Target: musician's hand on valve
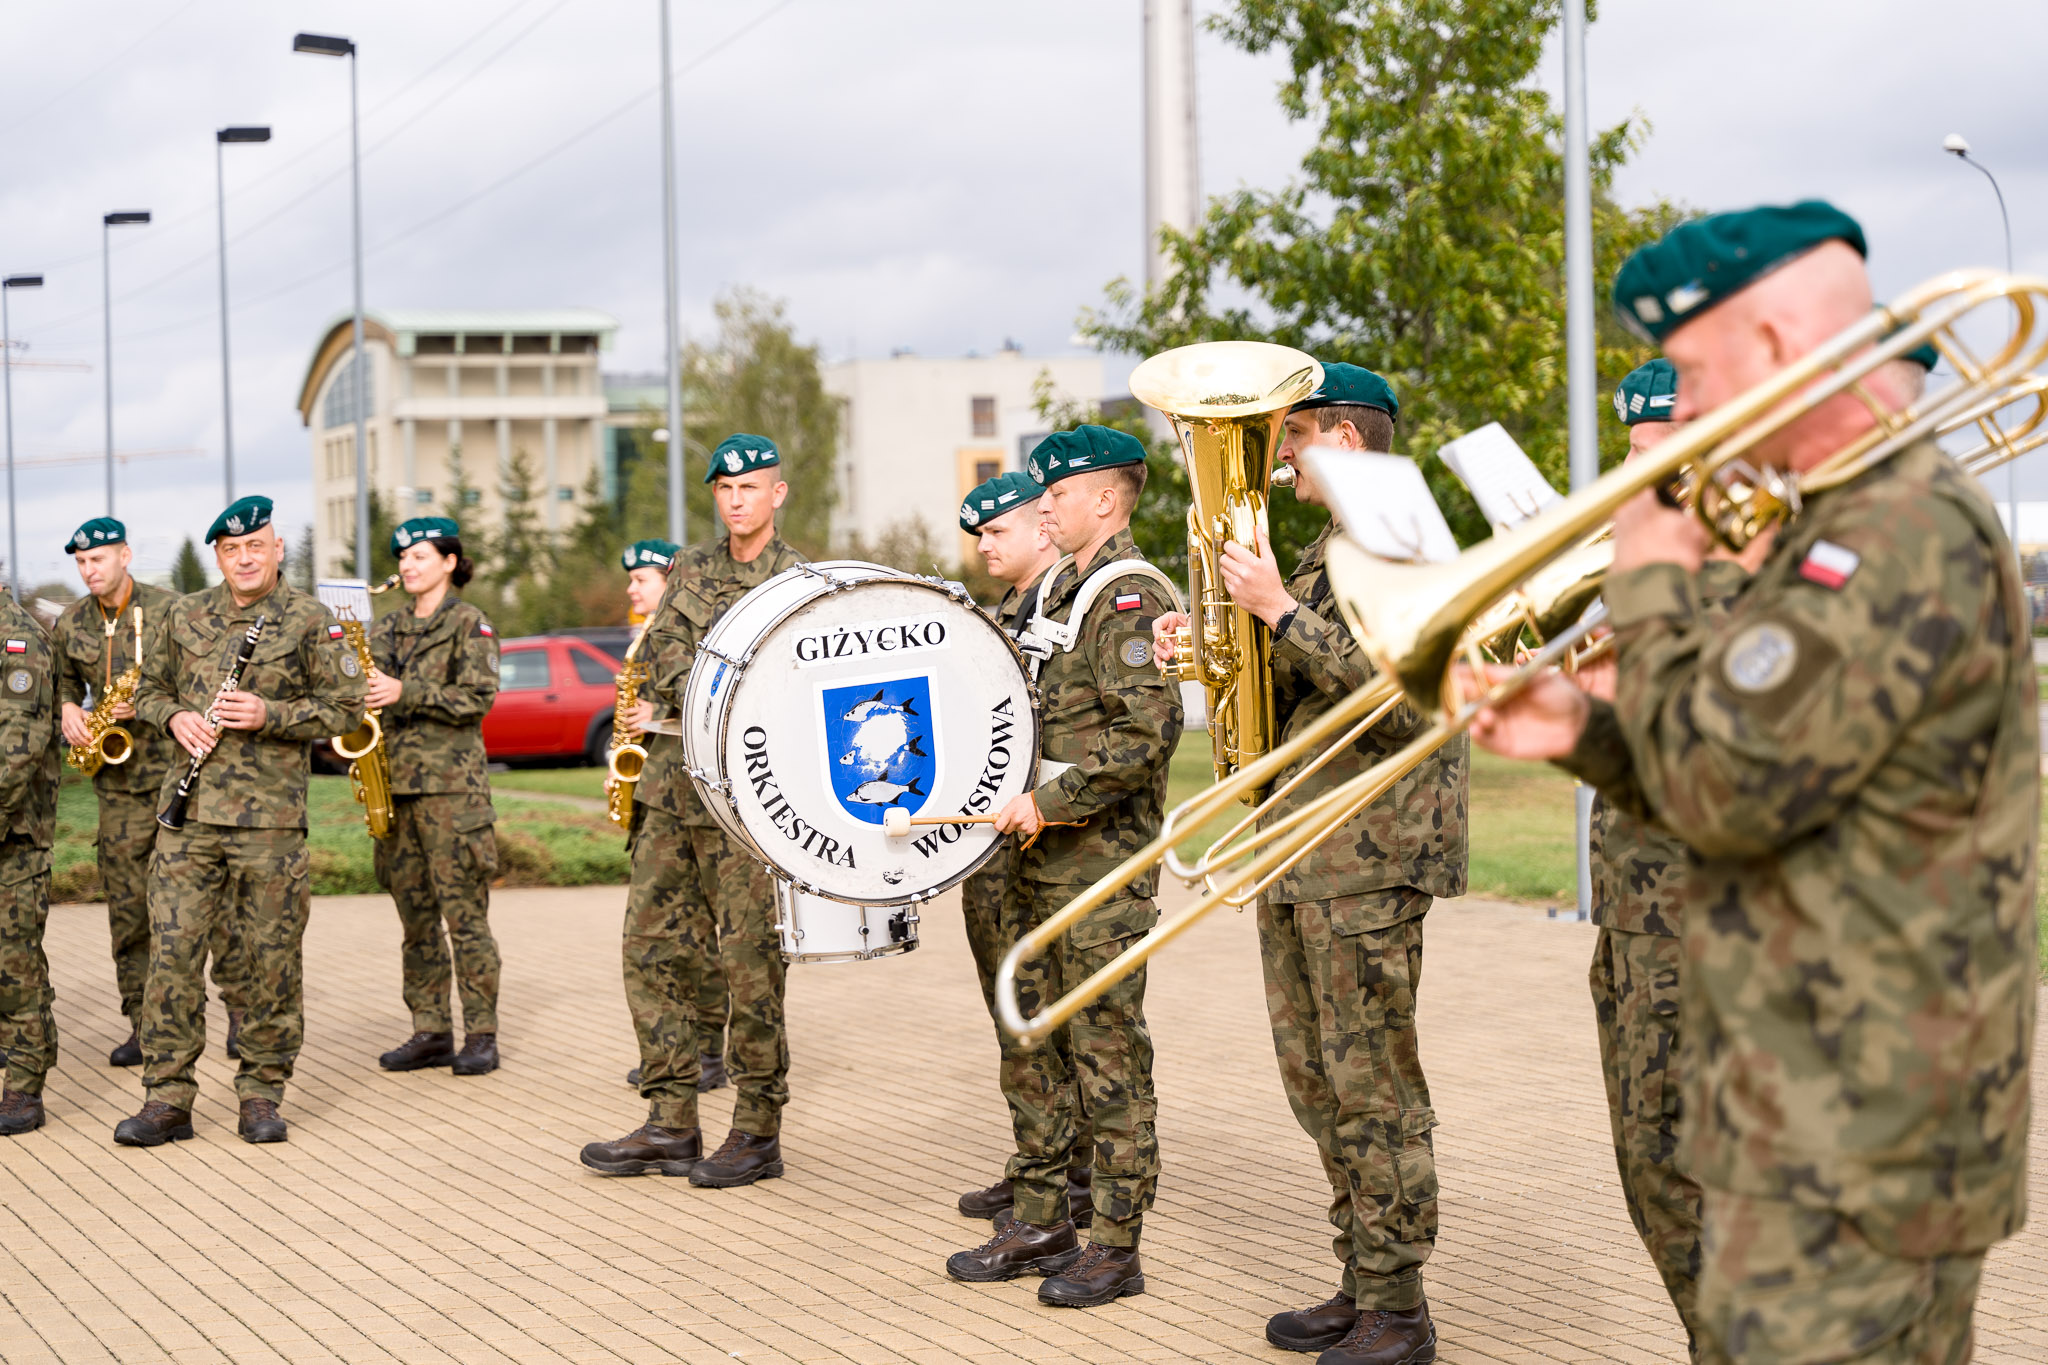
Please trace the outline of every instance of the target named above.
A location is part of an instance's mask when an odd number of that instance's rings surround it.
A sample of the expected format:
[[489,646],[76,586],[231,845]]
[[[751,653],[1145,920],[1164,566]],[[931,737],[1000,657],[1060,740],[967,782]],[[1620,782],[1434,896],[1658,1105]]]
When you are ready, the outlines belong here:
[[86,714],[78,704],[66,702],[61,708],[60,727],[65,741],[69,746],[76,747],[84,745],[89,738]]
[[110,714],[115,721],[122,721],[133,719],[136,713],[132,703],[124,700],[114,704]]
[[1036,806],[1034,794],[1027,791],[1011,799],[995,817],[994,827],[999,834],[1020,833],[1027,836],[1034,835],[1042,828],[1043,821]]
[[[1610,648],[1591,661],[1580,665],[1570,676],[1577,686],[1592,696],[1610,702],[1614,699],[1618,677],[1618,666],[1614,651]],[[1612,633],[1603,627],[1589,637],[1588,645]]]
[[[1570,755],[1586,725],[1591,705],[1587,692],[1559,671],[1547,669],[1522,689],[1494,705],[1480,709],[1471,728],[1472,740],[1490,751],[1505,757],[1527,759],[1556,759]],[[1515,672],[1511,667],[1497,665],[1488,667],[1488,683],[1500,681]],[[1471,691],[1477,692],[1480,682],[1469,677],[1464,680]]]
[[197,757],[210,752],[217,742],[217,737],[201,713],[191,711],[179,711],[170,718],[169,728],[173,736],[190,756]]
[[390,676],[379,670],[374,669],[370,672],[366,694],[366,705],[376,710],[387,707],[399,700],[403,690],[402,680]]
[[1167,612],[1154,619],[1152,628],[1154,663],[1162,666],[1171,662],[1176,656],[1176,631],[1192,623],[1189,614],[1182,612]]
[[1236,604],[1272,627],[1299,605],[1287,592],[1266,533],[1260,530],[1255,550],[1233,542],[1225,542],[1220,559],[1219,570],[1225,589]]
[[224,728],[253,732],[261,728],[267,717],[267,706],[262,698],[252,693],[237,690],[226,693],[215,706],[215,713]]
[[1609,574],[1619,574],[1655,563],[1674,563],[1688,573],[1696,573],[1705,557],[1710,542],[1706,530],[1691,512],[1667,507],[1651,489],[1635,496],[1618,508],[1613,521],[1615,553]]
[[638,733],[644,733],[652,728],[655,718],[655,709],[652,700],[642,699],[635,702],[626,712],[626,721],[629,728]]

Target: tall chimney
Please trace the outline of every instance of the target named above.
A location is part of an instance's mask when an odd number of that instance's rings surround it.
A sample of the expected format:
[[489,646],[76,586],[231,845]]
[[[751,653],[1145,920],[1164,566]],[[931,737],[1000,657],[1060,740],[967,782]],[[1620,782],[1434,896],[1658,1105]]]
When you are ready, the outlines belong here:
[[1146,278],[1148,289],[1161,285],[1167,273],[1167,263],[1159,248],[1160,229],[1167,225],[1184,232],[1192,230],[1200,216],[1201,202],[1199,185],[1195,85],[1193,0],[1143,0]]

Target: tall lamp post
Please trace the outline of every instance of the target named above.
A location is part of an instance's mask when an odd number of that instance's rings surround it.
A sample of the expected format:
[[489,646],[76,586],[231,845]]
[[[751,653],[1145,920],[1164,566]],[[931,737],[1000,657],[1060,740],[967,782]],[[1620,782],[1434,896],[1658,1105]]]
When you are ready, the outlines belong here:
[[356,45],[348,38],[299,32],[292,43],[294,52],[349,58],[350,81],[353,290],[354,294],[352,367],[354,376],[356,507],[356,564],[358,577],[367,582],[371,575],[371,554],[368,485],[367,412],[370,388],[364,345],[364,326],[359,133],[357,110]]
[[19,589],[20,569],[16,531],[16,501],[12,431],[11,373],[12,369],[11,330],[7,307],[7,291],[17,288],[39,288],[44,284],[41,274],[21,274],[0,279],[0,384],[4,389],[8,516],[8,582],[17,603],[21,601]]
[[112,383],[111,372],[111,299],[110,276],[110,233],[113,226],[146,225],[152,220],[149,211],[121,211],[103,215],[103,354],[104,382],[106,515],[113,516],[115,509],[115,492]]
[[229,321],[224,199],[223,149],[226,144],[261,143],[270,141],[271,131],[268,126],[232,126],[216,130],[217,219],[219,252],[220,320],[222,366],[224,478],[225,504],[231,504],[235,497],[230,368]]
[[[1943,141],[1944,150],[1981,172],[1991,184],[2000,211],[2004,234],[2006,272],[2010,274],[2013,270],[2012,237],[2009,216],[2000,186],[1989,168],[1973,157],[1971,146],[1963,135],[1951,132]],[[2016,461],[2007,461],[2006,474],[2010,535],[2016,556],[2019,552],[2018,509],[2016,485]]]
[[[1599,477],[1593,263],[1585,56],[1585,8],[1581,0],[1564,0],[1562,20],[1562,46],[1564,62],[1564,217],[1567,319],[1566,341],[1570,486],[1575,492]],[[1590,842],[1593,790],[1581,782],[1575,789],[1575,837],[1579,918],[1590,918],[1592,888]]]
[[685,503],[683,439],[684,424],[677,292],[678,288],[677,237],[674,182],[674,128],[668,0],[659,0],[660,30],[663,259],[668,425],[672,436],[667,442],[669,539],[678,544],[687,544]]

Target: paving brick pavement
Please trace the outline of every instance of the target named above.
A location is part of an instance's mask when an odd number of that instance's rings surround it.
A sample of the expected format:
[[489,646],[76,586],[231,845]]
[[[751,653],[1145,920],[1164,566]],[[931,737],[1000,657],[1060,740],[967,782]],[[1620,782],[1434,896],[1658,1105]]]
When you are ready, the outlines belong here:
[[[1250,918],[1219,917],[1161,957],[1151,987],[1165,1175],[1143,1247],[1150,1293],[1090,1312],[1041,1308],[1034,1280],[969,1287],[945,1279],[943,1256],[987,1234],[951,1207],[958,1192],[999,1175],[1008,1128],[992,1079],[994,1049],[950,896],[927,916],[921,951],[883,962],[791,968],[792,1095],[785,1133],[789,1176],[748,1190],[707,1192],[667,1178],[601,1179],[576,1164],[580,1144],[627,1131],[643,1112],[621,1077],[635,1059],[619,976],[620,888],[499,892],[492,917],[504,951],[503,1071],[486,1078],[380,1073],[373,1058],[408,1031],[398,992],[398,924],[381,897],[320,898],[307,941],[308,1043],[284,1111],[294,1124],[289,1145],[254,1148],[237,1141],[219,1006],[212,1007],[195,1141],[149,1152],[113,1148],[109,1131],[140,1099],[135,1075],[103,1064],[121,1032],[100,909],[58,906],[48,931],[63,1048],[42,1133],[0,1142],[0,1361],[295,1361],[954,1361],[1293,1361],[1261,1340],[1267,1315],[1324,1298],[1334,1283],[1321,1170],[1286,1109],[1269,1053]],[[1423,1051],[1438,1111],[1443,1235],[1426,1275],[1447,1361],[1677,1361],[1684,1352],[1659,1286],[1628,1225],[1612,1169],[1585,980],[1592,930],[1520,908],[1468,900],[1432,911],[1422,998]],[[1980,1361],[2048,1360],[2048,1238],[2038,1224],[1992,1254],[1980,1311]],[[704,1105],[713,1142],[731,1109],[727,1090]],[[2033,1196],[2042,1208],[2048,1152],[2037,1137]]]

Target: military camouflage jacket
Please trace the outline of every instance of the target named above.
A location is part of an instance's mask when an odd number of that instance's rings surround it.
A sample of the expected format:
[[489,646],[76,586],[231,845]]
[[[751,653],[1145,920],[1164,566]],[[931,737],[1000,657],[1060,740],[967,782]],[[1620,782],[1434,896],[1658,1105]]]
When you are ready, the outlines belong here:
[[1703,621],[1692,579],[1669,564],[1618,575],[1605,592],[1621,649],[1617,704],[1598,705],[1568,766],[1640,814],[1653,814],[1696,851],[1685,931],[1686,1126],[1682,1161],[1702,1184],[1844,1211],[1887,1254],[1919,1259],[1980,1249],[2016,1230],[2025,1217],[2030,1055],[2036,998],[2035,864],[2040,792],[2036,688],[2014,559],[1984,492],[1929,443],[1918,445],[1842,488],[1812,496],[1722,622]]
[[[728,609],[752,589],[805,560],[776,534],[753,560],[743,563],[731,557],[729,537],[722,533],[716,539],[684,548],[669,573],[664,596],[648,624],[649,637],[639,652],[651,669],[641,695],[654,702],[657,719],[679,717],[684,687],[699,644]],[[635,792],[635,800],[668,812],[688,826],[714,823],[686,770],[679,737],[651,733],[642,740],[649,753]]]
[[[339,626],[318,599],[281,581],[268,595],[246,607],[237,607],[225,583],[187,596],[172,605],[161,627],[152,627],[136,711],[149,724],[167,727],[173,713],[186,710],[206,714],[248,628],[259,614],[268,618],[240,686],[265,701],[267,716],[259,731],[220,730],[218,743],[197,779],[188,816],[199,823],[260,828],[305,828],[311,742],[317,738],[351,732],[364,714],[365,681],[355,654],[346,647]],[[180,759],[166,775],[161,797],[167,801],[188,769],[189,759]]]
[[380,711],[394,794],[471,793],[489,796],[481,721],[493,704],[499,685],[499,641],[481,610],[449,593],[430,616],[422,620],[406,607],[375,619],[369,631],[371,653],[379,670],[404,684],[400,698]]
[[[1089,886],[1158,834],[1163,818],[1169,762],[1183,725],[1178,688],[1160,677],[1151,653],[1151,621],[1175,606],[1158,581],[1133,574],[1112,583],[1096,597],[1070,651],[1052,653],[1037,679],[1042,699],[1042,757],[1073,766],[1049,780],[1042,772],[1034,796],[1040,816],[1048,822],[1086,821],[1081,828],[1048,827],[1019,860],[1021,876],[1038,883],[1076,887]],[[1047,586],[1041,610],[1051,619],[1064,621],[1086,576],[1068,564]],[[1126,528],[1096,551],[1090,566],[1143,558]],[[1147,924],[1082,923],[1072,935],[1079,946],[1142,930]],[[1132,888],[1135,896],[1150,897],[1157,885],[1150,874]]]
[[[1680,839],[1654,824],[1616,808],[1604,795],[1596,795],[1593,807],[1590,844],[1593,885],[1592,920],[1597,925],[1619,931],[1677,937],[1681,931],[1689,851]],[[1717,620],[1746,581],[1748,573],[1734,560],[1714,559],[1704,564],[1695,582],[1704,620]]]
[[[1329,899],[1410,885],[1436,896],[1459,896],[1466,890],[1468,741],[1462,734],[1440,748],[1380,798],[1316,848],[1267,891],[1269,899],[1286,904]],[[1272,645],[1275,715],[1282,741],[1296,736],[1376,673],[1334,609],[1323,555],[1335,525],[1331,522],[1305,550],[1286,587],[1299,606],[1281,621]],[[1275,807],[1276,816],[1298,808],[1402,749],[1428,722],[1404,702]],[[1276,787],[1306,766],[1307,759],[1288,768]]]
[[[135,662],[135,612],[142,611],[146,650],[148,636],[181,594],[134,580],[131,595],[118,614],[110,636],[99,603],[89,594],[65,609],[57,621],[53,639],[58,703],[86,706],[88,691],[96,702],[111,678],[119,676]],[[134,748],[125,764],[103,764],[93,778],[95,789],[102,792],[156,792],[181,749],[166,731],[141,721],[139,716],[120,723],[133,738]]]
[[38,849],[49,850],[53,839],[62,747],[58,728],[51,646],[39,623],[5,591],[0,589],[0,640],[4,640],[4,653],[0,653],[0,818],[5,822],[0,831],[8,840],[23,840]]

